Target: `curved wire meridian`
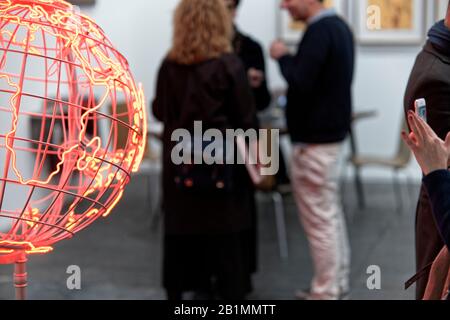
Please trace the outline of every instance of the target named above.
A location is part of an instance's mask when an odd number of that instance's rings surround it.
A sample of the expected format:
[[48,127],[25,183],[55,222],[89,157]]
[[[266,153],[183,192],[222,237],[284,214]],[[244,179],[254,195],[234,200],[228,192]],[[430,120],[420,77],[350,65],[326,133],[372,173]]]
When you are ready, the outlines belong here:
[[23,254],[45,253],[50,251],[55,243],[72,236],[89,225],[98,218],[108,216],[121,198],[132,173],[137,171],[144,154],[147,132],[146,108],[142,88],[135,83],[126,59],[117,51],[101,29],[92,19],[75,11],[72,5],[62,0],[0,0],[0,263],[14,263],[14,257]]

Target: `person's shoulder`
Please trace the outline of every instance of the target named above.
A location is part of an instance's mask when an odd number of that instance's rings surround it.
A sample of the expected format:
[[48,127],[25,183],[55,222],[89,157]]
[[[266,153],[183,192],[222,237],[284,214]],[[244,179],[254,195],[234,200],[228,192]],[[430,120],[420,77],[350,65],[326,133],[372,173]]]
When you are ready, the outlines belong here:
[[245,46],[253,48],[260,49],[262,48],[261,44],[255,39],[249,35],[238,31],[239,33],[239,38],[240,36],[242,40],[241,40],[245,45]]
[[316,23],[315,22],[312,26],[319,30],[326,30],[324,29],[333,30],[337,30],[336,26],[337,27],[344,27],[348,29],[350,29],[349,25],[348,24],[341,16],[337,15],[333,15],[331,16],[325,17]]
[[439,47],[438,45],[434,44],[428,39],[421,52],[422,53],[433,58],[438,60],[445,65],[449,66],[450,64],[450,55],[448,51],[448,50]]
[[325,36],[336,37],[334,36],[342,37],[344,36],[348,38],[353,38],[353,32],[348,24],[343,18],[338,15],[331,15],[333,16],[326,17],[322,19],[318,22],[312,25],[316,28],[314,30],[316,35],[321,37]]
[[243,70],[245,70],[244,67],[243,63],[239,56],[234,53],[225,53],[221,55],[219,59],[223,64],[228,73],[232,74],[234,75],[239,73]]
[[327,17],[325,17],[320,21],[325,25],[330,25],[343,24],[347,24],[345,20],[338,14],[334,14]]
[[220,56],[218,60],[222,62],[226,65],[228,66],[237,67],[242,66],[242,62],[238,55],[234,53],[230,52],[231,53],[225,53]]
[[171,59],[167,56],[162,60],[162,62],[160,68],[160,70],[167,70],[167,69],[179,66],[181,66],[181,64]]
[[166,57],[162,60],[162,61],[160,65],[159,66],[159,71],[158,69],[159,75],[160,77],[165,75],[170,67],[171,63],[172,64],[174,63],[168,59],[170,58]]

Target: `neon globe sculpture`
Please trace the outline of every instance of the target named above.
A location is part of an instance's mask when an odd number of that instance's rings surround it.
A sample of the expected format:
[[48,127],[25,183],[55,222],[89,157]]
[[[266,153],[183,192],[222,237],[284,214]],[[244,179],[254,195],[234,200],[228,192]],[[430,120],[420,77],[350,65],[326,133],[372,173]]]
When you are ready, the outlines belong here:
[[24,298],[27,281],[25,265],[29,255],[51,252],[55,243],[71,237],[101,217],[107,217],[121,198],[132,173],[137,171],[144,154],[147,136],[145,101],[141,87],[135,83],[127,62],[92,19],[76,12],[71,4],[61,0],[0,0],[0,246],[0,264],[15,264],[16,298]]

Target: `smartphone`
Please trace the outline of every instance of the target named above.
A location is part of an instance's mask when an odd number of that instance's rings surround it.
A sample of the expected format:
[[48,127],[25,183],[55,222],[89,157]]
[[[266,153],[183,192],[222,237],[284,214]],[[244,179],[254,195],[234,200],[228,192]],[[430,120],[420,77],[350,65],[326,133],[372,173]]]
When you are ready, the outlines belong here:
[[415,102],[415,111],[418,117],[422,118],[426,123],[427,121],[427,117],[426,104],[426,100],[422,98],[423,99],[417,99]]

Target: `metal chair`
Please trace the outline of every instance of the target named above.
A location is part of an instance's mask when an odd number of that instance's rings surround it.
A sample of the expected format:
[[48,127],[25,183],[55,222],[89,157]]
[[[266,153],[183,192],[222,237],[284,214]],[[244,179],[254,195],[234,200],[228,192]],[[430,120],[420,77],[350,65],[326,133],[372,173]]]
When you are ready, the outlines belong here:
[[[161,202],[159,194],[156,203],[152,206],[153,202],[152,199],[153,194],[152,193],[153,189],[152,182],[155,176],[159,175],[161,171],[161,163],[160,156],[151,145],[152,138],[159,139],[155,134],[149,131],[147,138],[147,143],[143,159],[142,160],[139,171],[137,175],[146,175],[147,195],[147,208],[150,208],[150,220],[152,226],[156,225],[156,222],[159,217],[159,206]],[[119,146],[126,145],[127,141],[129,138],[129,129],[122,125],[117,125],[117,145]],[[126,109],[126,105],[122,103],[117,103],[116,109],[117,119],[122,120],[127,123],[126,113],[124,112]],[[110,107],[110,112],[114,112],[113,111]]]
[[284,260],[288,259],[289,255],[288,248],[287,232],[285,218],[285,211],[284,200],[283,196],[290,193],[290,186],[277,186],[270,194],[274,207],[274,211],[276,220],[276,224],[280,257]]
[[[285,216],[284,196],[285,196],[291,193],[291,187],[289,183],[279,178],[280,170],[277,175],[271,177],[271,183],[269,183],[269,187],[264,189],[264,193],[269,195],[272,201],[274,210],[280,256],[282,260],[288,259],[288,243]],[[280,154],[279,160],[283,163],[284,159],[280,145],[279,147],[277,143],[277,149],[279,150]],[[279,166],[284,168],[285,166],[281,166],[281,162]]]
[[[274,210],[278,243],[280,256],[282,260],[288,259],[289,255],[287,233],[285,215],[284,197],[292,192],[288,181],[282,181],[280,185],[279,179],[274,177],[275,184],[270,189],[262,192],[270,197]],[[282,111],[285,107],[286,101],[286,89],[275,89],[272,94],[272,104],[270,108],[259,114],[260,124],[262,128],[271,129],[278,128],[281,134],[285,134],[287,131],[285,121],[284,112]],[[283,162],[285,158],[279,145],[277,147],[280,152],[280,161],[282,161],[284,165],[279,167],[281,169],[286,167],[286,163]]]
[[[401,138],[399,133],[399,141],[398,148],[396,153],[393,157],[387,158],[380,157],[376,156],[360,155],[353,156],[348,160],[355,168],[360,169],[371,166],[376,166],[388,168],[393,170],[393,182],[394,192],[396,196],[397,208],[398,212],[402,212],[404,207],[403,204],[403,199],[400,184],[399,178],[399,174],[401,170],[406,169],[411,159],[411,153],[409,149],[406,145]],[[402,130],[407,130],[407,126],[406,121],[403,121],[402,126],[401,125]],[[409,176],[407,174],[407,184],[411,186],[411,181]]]
[[284,197],[290,193],[290,186],[279,186],[275,185],[272,189],[263,191],[261,189],[259,192],[261,195],[268,196],[273,205],[278,243],[280,257],[283,261],[289,258],[288,246],[287,231],[286,227],[285,214]]

